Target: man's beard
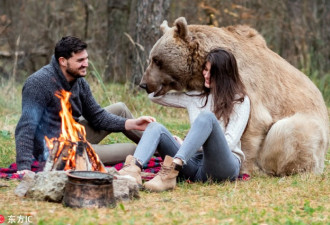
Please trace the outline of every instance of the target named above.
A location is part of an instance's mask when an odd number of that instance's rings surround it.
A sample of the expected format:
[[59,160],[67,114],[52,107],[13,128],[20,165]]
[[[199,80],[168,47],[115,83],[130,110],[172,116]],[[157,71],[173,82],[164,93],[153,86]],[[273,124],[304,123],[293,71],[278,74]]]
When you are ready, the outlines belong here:
[[81,75],[79,72],[79,70],[83,68],[84,67],[78,68],[80,69],[75,70],[70,67],[70,64],[68,64],[68,66],[66,70],[67,73],[72,77],[76,79],[82,77],[84,77],[84,75]]

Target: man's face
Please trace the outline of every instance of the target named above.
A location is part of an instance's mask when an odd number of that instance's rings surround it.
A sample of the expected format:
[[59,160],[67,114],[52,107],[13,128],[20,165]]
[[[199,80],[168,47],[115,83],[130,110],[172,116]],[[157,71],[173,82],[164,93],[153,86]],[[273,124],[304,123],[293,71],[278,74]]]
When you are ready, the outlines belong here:
[[69,82],[72,81],[77,78],[81,77],[85,77],[87,73],[88,61],[88,54],[86,50],[84,50],[82,51],[77,53],[73,53],[72,55],[73,56],[68,59],[60,59],[64,61],[63,62],[61,65],[63,69],[64,74]]

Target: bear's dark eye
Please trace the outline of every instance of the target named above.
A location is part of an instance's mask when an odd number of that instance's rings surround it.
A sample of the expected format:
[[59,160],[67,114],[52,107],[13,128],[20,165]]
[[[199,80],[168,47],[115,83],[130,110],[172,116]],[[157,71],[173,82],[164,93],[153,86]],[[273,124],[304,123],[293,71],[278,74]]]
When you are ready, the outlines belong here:
[[155,65],[159,67],[161,67],[162,63],[160,59],[159,61],[156,57],[153,57],[152,60]]

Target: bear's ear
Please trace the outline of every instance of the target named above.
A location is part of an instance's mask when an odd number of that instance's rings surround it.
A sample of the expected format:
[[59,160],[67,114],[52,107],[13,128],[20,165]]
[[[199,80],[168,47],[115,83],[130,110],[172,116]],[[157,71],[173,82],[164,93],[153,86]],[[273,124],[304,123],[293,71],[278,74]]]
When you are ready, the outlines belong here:
[[168,23],[165,19],[162,24],[161,23],[160,28],[164,35],[169,29],[170,29],[168,25]]
[[190,41],[190,39],[188,33],[187,21],[186,20],[184,17],[179,17],[179,18],[175,20],[174,24],[175,28],[175,32],[176,36],[177,36],[185,41]]

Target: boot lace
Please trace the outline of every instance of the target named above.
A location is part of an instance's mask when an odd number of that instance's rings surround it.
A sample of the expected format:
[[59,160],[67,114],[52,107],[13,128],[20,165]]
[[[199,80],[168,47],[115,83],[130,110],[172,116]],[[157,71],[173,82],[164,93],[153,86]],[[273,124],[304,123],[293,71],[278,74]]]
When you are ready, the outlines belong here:
[[169,174],[174,167],[174,166],[173,164],[169,166],[164,166],[164,165],[163,163],[159,163],[161,164],[161,170],[159,171],[159,175],[161,176],[165,176]]
[[134,165],[138,167],[142,170],[142,165],[138,162],[139,161],[134,158],[133,158],[127,163],[125,163],[122,169],[123,170],[124,170],[131,166],[132,165]]
[[135,164],[135,159],[133,158],[127,163],[125,163],[122,169],[123,170],[124,170],[133,164]]

